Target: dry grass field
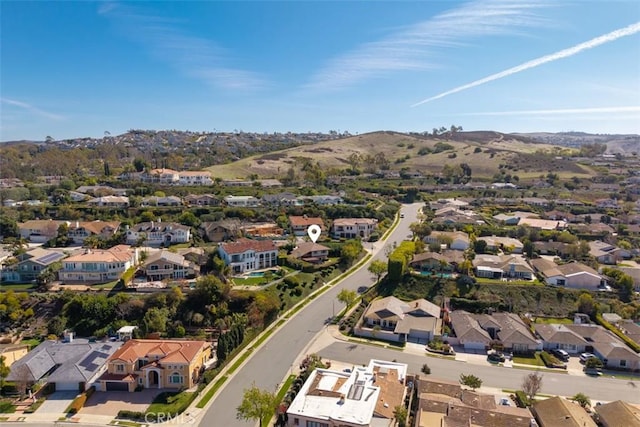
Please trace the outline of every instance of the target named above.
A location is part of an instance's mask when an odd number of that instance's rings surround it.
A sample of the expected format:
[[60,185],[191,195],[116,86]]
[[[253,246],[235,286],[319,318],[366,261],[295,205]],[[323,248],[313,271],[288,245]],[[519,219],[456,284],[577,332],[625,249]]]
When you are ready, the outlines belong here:
[[[523,138],[518,138],[494,132],[464,132],[456,135],[452,138],[419,137],[395,132],[375,132],[342,139],[301,146],[245,158],[229,164],[213,166],[209,168],[213,175],[224,179],[245,178],[254,173],[262,178],[281,178],[291,166],[295,168],[299,159],[307,158],[319,163],[325,171],[345,169],[349,167],[348,159],[354,152],[363,156],[381,154],[389,161],[391,170],[399,170],[403,168],[427,174],[439,173],[445,164],[454,165],[465,163],[469,165],[475,177],[490,177],[499,172],[501,167],[509,166],[508,173],[527,179],[532,179],[551,172],[567,177],[575,176],[585,178],[592,176],[593,171],[570,160],[563,160],[551,154],[559,151],[554,146],[530,142]],[[454,148],[433,154],[437,145],[445,143]],[[425,148],[432,152],[424,155]],[[540,152],[550,153],[545,155]]]

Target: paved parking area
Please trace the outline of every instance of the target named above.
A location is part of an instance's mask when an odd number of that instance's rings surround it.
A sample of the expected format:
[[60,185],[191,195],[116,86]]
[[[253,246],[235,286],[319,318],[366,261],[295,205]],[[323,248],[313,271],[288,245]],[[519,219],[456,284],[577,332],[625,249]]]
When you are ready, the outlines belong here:
[[162,390],[154,389],[146,389],[139,392],[112,391],[104,392],[98,391],[93,393],[79,413],[79,415],[106,415],[115,417],[121,409],[126,409],[132,411],[144,412],[156,396],[162,392]]
[[67,408],[79,393],[76,391],[56,391],[47,397],[47,398],[38,409],[36,413],[40,415],[45,414],[64,414]]

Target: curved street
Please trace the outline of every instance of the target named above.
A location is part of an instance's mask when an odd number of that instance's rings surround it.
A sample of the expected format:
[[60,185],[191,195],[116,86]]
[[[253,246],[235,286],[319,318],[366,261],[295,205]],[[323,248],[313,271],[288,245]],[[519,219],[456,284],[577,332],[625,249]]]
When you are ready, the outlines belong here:
[[[240,404],[244,389],[254,384],[263,389],[276,390],[284,379],[292,372],[297,365],[298,356],[304,353],[306,349],[325,325],[325,320],[343,308],[336,298],[340,290],[344,288],[355,290],[359,287],[372,285],[374,280],[367,268],[372,259],[385,259],[384,249],[385,245],[403,241],[410,233],[409,225],[416,221],[418,213],[423,203],[408,204],[401,207],[401,217],[398,224],[385,241],[376,242],[372,245],[374,257],[349,276],[315,299],[284,325],[242,366],[218,393],[203,412],[198,415],[199,425],[209,427],[253,426],[256,422],[245,422],[236,419],[236,408]],[[371,249],[370,243],[365,243],[365,248]]]

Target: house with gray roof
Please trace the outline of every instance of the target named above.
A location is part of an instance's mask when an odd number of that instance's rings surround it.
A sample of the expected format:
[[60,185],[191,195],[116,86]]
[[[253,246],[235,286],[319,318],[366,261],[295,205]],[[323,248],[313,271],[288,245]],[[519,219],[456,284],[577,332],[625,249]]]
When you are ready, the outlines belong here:
[[509,278],[513,279],[532,280],[534,273],[533,269],[528,263],[524,257],[517,255],[500,255],[478,254],[473,261],[474,270],[477,277],[481,277],[497,279]]
[[361,327],[356,327],[354,333],[361,336],[373,336],[390,341],[427,343],[432,340],[435,335],[439,335],[441,330],[440,307],[424,299],[405,302],[393,296],[390,296],[372,301],[365,311],[362,318]]
[[189,261],[182,255],[165,250],[160,250],[150,254],[145,261],[143,267],[144,272],[149,280],[153,281],[170,280],[178,280],[195,277],[196,272],[196,268],[195,264]]
[[92,343],[85,339],[73,339],[67,342],[48,340],[43,342],[12,365],[10,375],[5,379],[9,381],[24,382],[28,384],[43,383],[49,383],[54,384],[56,390],[83,391],[87,389],[105,372],[107,367],[106,363],[108,358],[121,346],[123,342],[98,342]]
[[541,275],[546,284],[556,286],[561,286],[574,289],[578,289],[601,290],[605,288],[606,281],[602,275],[587,265],[577,262],[571,262],[566,264],[558,265],[551,261],[541,258],[532,260],[531,263],[536,271]]

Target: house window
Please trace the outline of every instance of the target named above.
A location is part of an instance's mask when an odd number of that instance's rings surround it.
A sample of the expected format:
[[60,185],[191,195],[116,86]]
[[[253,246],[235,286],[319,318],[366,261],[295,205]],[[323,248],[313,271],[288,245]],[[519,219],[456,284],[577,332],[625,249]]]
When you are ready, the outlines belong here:
[[328,427],[330,426],[326,423],[323,423],[315,421],[306,421],[306,427]]
[[120,364],[119,364],[117,365],[116,366],[116,371],[119,372],[124,372],[124,365]]
[[558,286],[565,286],[565,279],[558,279],[556,283],[557,283]]
[[144,378],[140,377],[138,379],[138,384],[142,385],[143,383],[143,379]]
[[294,418],[294,420],[293,424],[297,426],[298,424],[299,426],[299,418]]
[[627,364],[626,360],[620,360],[620,367],[626,367],[627,365]]
[[169,375],[169,383],[176,384],[182,384],[183,382],[183,378],[178,372],[174,372],[170,377]]

